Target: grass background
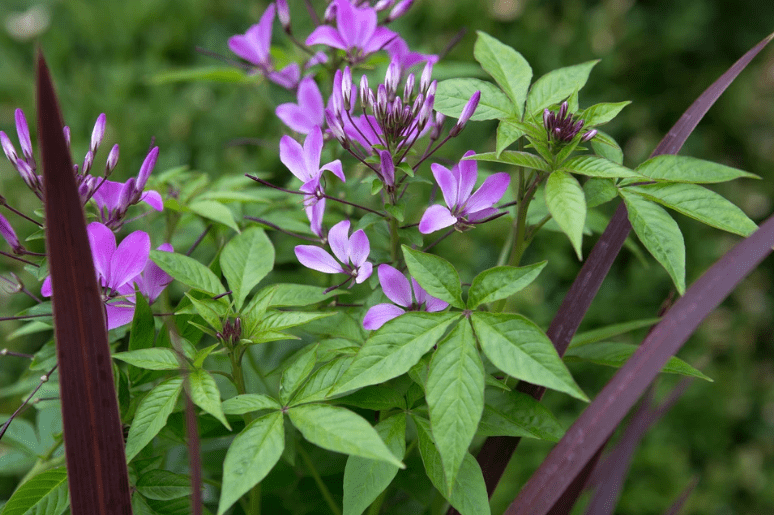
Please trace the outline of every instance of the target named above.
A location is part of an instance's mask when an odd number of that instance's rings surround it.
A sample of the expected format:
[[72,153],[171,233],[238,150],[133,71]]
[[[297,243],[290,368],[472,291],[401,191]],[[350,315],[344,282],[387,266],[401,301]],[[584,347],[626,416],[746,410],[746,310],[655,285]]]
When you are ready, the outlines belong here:
[[[121,152],[116,181],[136,174],[153,135],[161,149],[157,171],[184,164],[215,177],[261,172],[284,177],[276,149],[282,127],[273,114],[273,107],[291,97],[277,88],[236,83],[172,81],[168,73],[196,67],[215,66],[218,62],[195,51],[197,46],[228,56],[227,38],[258,21],[266,3],[198,0],[152,1],[2,1],[0,13],[0,129],[13,133],[13,110],[21,106],[34,126],[33,58],[36,41],[43,47],[56,82],[66,121],[72,129],[75,156],[83,155],[95,118],[104,111],[108,120],[107,143],[120,142]],[[446,59],[449,73],[476,74],[472,54],[476,30],[483,30],[518,49],[532,65],[536,77],[557,67],[601,58],[580,98],[582,107],[601,101],[634,101],[606,130],[621,142],[627,166],[642,162],[686,107],[735,60],[774,29],[774,12],[758,1],[655,0],[640,2],[629,1],[421,0],[395,26],[417,51],[439,53],[463,26],[469,31]],[[677,405],[646,438],[637,453],[616,514],[660,514],[695,476],[700,480],[683,513],[708,514],[774,513],[774,388],[772,274],[774,263],[770,257],[701,327],[679,355],[715,379],[715,383],[695,382]],[[758,221],[771,214],[774,202],[774,45],[763,51],[720,99],[685,145],[682,154],[729,164],[763,176],[763,181],[740,181],[715,188]],[[653,316],[672,288],[667,276],[651,259],[645,268],[631,253],[622,252],[582,328]],[[519,309],[546,327],[579,267],[564,236],[548,233],[538,238],[523,262],[550,259],[538,283],[521,297]],[[495,263],[503,226],[492,226],[440,244],[437,250],[471,275]],[[677,216],[686,240],[689,284],[738,239]],[[551,446],[525,440],[493,500],[493,513],[500,513]],[[494,125],[479,122],[471,125],[443,155],[453,160],[470,147],[482,151],[494,149]],[[21,208],[37,205],[6,160],[0,161],[0,193]],[[573,364],[570,368],[586,391],[593,395],[609,378],[614,370]],[[583,406],[549,392],[545,401],[567,426]],[[16,382],[27,366],[21,359],[0,359],[0,387]],[[310,31],[301,0],[290,0],[295,30],[302,36]],[[0,297],[3,315],[12,314],[27,304],[24,299],[4,293]],[[33,337],[7,342],[10,349],[33,352],[44,340]],[[19,477],[0,475],[0,500],[8,496]],[[231,141],[245,137],[265,139],[266,146],[232,146]],[[0,399],[0,413],[11,413],[20,401],[19,396]],[[274,40],[292,57],[295,51],[285,43],[276,24]],[[315,506],[298,508],[292,513],[326,513]],[[676,379],[664,376],[657,385],[664,392]],[[4,259],[2,271],[20,270]],[[5,321],[0,336],[17,327]],[[583,249],[587,255],[595,238],[587,238]],[[32,230],[13,221],[23,236]],[[336,464],[326,480],[336,483]],[[638,343],[642,333],[627,340]]]

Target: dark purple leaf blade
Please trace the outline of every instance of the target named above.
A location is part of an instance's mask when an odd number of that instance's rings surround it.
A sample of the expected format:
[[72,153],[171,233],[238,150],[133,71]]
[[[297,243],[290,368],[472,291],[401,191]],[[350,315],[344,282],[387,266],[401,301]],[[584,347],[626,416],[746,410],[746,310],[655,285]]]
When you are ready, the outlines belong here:
[[59,370],[65,446],[72,514],[132,514],[123,438],[111,365],[104,310],[93,264],[80,197],[77,190],[71,157],[63,134],[63,122],[51,77],[43,56],[39,50],[37,61],[37,88],[38,130],[41,149],[45,197],[46,243],[53,288],[53,311]]
[[[592,250],[564,299],[547,332],[560,355],[565,352],[629,233],[631,229],[625,205],[621,203],[604,232]],[[754,57],[774,38],[773,33],[751,49],[699,96],[657,146],[651,156],[678,152],[691,133],[712,105]],[[520,442],[520,438],[508,437],[490,437],[485,442],[477,457],[483,473],[489,496],[493,493],[513,453]],[[516,389],[539,400],[545,392],[544,388],[527,383],[521,382]],[[456,513],[450,508],[449,515]]]
[[524,514],[541,515],[548,512],[562,493],[610,435],[659,372],[668,359],[677,352],[706,316],[718,306],[744,277],[748,274],[771,252],[774,244],[774,215],[766,220],[754,234],[737,244],[696,281],[674,305],[626,363],[612,378],[549,454],[506,511],[508,515]]
[[699,482],[698,477],[696,477],[690,481],[690,482],[668,510],[664,512],[664,515],[677,515],[681,512],[684,505]]

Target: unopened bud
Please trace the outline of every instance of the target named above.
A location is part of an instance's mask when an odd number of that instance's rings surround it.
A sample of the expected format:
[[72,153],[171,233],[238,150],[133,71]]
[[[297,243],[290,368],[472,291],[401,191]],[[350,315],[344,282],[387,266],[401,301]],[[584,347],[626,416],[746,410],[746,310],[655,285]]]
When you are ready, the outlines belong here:
[[433,66],[431,62],[426,62],[425,66],[421,75],[420,82],[420,91],[425,94],[430,85]]
[[397,61],[392,61],[388,67],[385,77],[385,86],[387,90],[388,98],[392,98],[397,93],[397,88],[400,76],[400,66]]
[[427,123],[429,121],[433,111],[434,96],[433,98],[432,96],[427,98],[422,107],[419,113],[418,122],[418,127],[423,128]]
[[343,127],[340,121],[338,120],[330,109],[325,109],[325,118],[330,130],[333,135],[345,149],[349,148],[349,142]]
[[115,144],[112,148],[107,158],[106,167],[106,174],[110,175],[117,165],[117,163],[119,156],[119,145]]
[[15,114],[15,119],[18,136],[23,155],[27,159],[32,158],[33,153],[31,144],[29,128],[24,114],[21,109],[16,109]]
[[368,104],[369,106],[369,97],[368,93],[369,91],[369,87],[368,80],[365,74],[361,78],[359,86],[359,93],[361,108],[365,109]]
[[548,108],[545,108],[543,114],[543,123],[545,128],[549,131],[551,130],[552,120],[551,112],[550,112]]
[[392,21],[405,15],[408,10],[413,6],[414,0],[401,0],[392,10],[385,20],[385,23],[388,23]]
[[125,213],[129,206],[136,202],[136,185],[136,181],[134,178],[130,178],[123,186],[119,196],[118,209],[116,210],[120,213]]
[[390,152],[385,150],[378,150],[380,161],[382,178],[385,184],[386,185],[392,187],[395,183],[395,169],[392,156]]
[[291,31],[290,20],[290,15],[287,0],[276,0],[277,15],[282,26],[285,31],[288,35]]
[[93,164],[94,156],[94,154],[90,149],[86,154],[84,158],[83,166],[82,167],[82,173],[85,174],[89,172]]
[[582,136],[581,141],[582,142],[587,142],[594,138],[597,134],[599,132],[595,129],[592,130],[587,132]]
[[349,66],[346,66],[343,72],[342,77],[341,83],[343,108],[345,111],[349,111],[351,107],[352,76]]
[[143,190],[148,179],[156,164],[159,152],[159,147],[156,146],[152,148],[141,165],[141,168],[138,174],[137,183],[137,187],[139,191]]
[[16,166],[17,170],[25,183],[28,187],[34,191],[36,189],[37,181],[37,177],[34,171],[27,162],[20,158],[16,162]]
[[323,18],[324,23],[328,24],[332,24],[336,21],[337,7],[337,3],[334,1],[332,1],[325,10]]
[[0,214],[0,234],[14,251],[14,253],[19,254],[23,251],[23,247],[20,243],[16,234],[14,230],[6,218]]
[[424,103],[424,97],[422,93],[419,93],[415,99],[412,105],[412,110],[411,112],[413,116],[417,116]]
[[63,126],[63,132],[68,150],[70,146],[70,130],[69,126],[65,126],[64,128]]
[[373,7],[373,8],[376,12],[380,12],[385,10],[388,9],[393,6],[396,0],[379,0]]
[[101,143],[103,139],[105,130],[106,122],[106,115],[103,113],[98,116],[98,117],[95,123],[92,134],[91,139],[91,144],[90,149],[92,153],[96,153],[97,150]]
[[16,153],[15,149],[10,139],[4,131],[0,131],[0,143],[6,156],[11,163],[15,165],[17,161],[18,157]]
[[476,91],[471,97],[465,106],[455,126],[451,130],[449,134],[452,137],[457,136],[463,129],[474,113],[479,103],[481,95],[481,91]]
[[431,140],[435,140],[439,139],[441,134],[446,117],[441,113],[437,111],[434,122],[430,136]]
[[568,103],[569,102],[565,101],[561,104],[559,112],[557,116],[559,120],[563,120],[566,116],[568,108]]
[[434,96],[437,88],[437,81],[433,80],[428,87],[426,92],[425,93],[426,97]]
[[413,93],[414,88],[415,84],[415,77],[413,73],[408,75],[405,83],[403,95],[407,101]]
[[383,117],[387,112],[388,100],[387,95],[387,91],[384,84],[380,84],[377,89],[376,98],[376,105],[377,117]]

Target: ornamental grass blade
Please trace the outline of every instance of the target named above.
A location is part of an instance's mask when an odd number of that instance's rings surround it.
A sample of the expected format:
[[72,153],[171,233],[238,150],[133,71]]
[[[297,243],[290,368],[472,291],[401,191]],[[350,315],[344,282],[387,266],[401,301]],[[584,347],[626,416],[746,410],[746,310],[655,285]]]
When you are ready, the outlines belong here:
[[707,315],[713,311],[731,292],[772,250],[774,243],[774,216],[770,216],[761,226],[759,230],[739,243],[701,276],[671,308],[630,359],[612,378],[549,454],[506,511],[507,515],[527,514],[542,515],[548,512],[566,489],[609,436],[654,379],[668,359],[678,351]]
[[[554,344],[559,354],[563,355],[631,230],[625,205],[621,202],[606,229],[597,242],[570,288],[546,333]],[[650,156],[676,154],[708,110],[739,74],[774,37],[772,33],[746,53],[697,98],[665,136]],[[488,493],[491,497],[520,439],[511,437],[489,437],[476,457],[483,471]],[[540,399],[545,392],[544,388],[521,382],[516,389]],[[450,509],[449,515],[455,513]]]
[[72,512],[78,514],[132,514],[122,430],[113,379],[105,316],[87,235],[84,215],[73,172],[73,165],[63,132],[63,122],[51,77],[42,53],[38,50],[37,65],[37,87],[38,131],[41,148],[45,198],[46,244],[53,289],[53,316],[59,368],[64,437]]

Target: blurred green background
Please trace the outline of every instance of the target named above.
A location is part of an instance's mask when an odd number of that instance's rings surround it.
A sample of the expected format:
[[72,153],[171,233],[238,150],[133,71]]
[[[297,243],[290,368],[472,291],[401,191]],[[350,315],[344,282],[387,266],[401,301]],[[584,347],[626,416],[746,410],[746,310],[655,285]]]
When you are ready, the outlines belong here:
[[[164,80],[167,72],[219,64],[194,50],[197,46],[228,56],[227,38],[256,22],[267,3],[199,0],[59,1],[3,0],[0,11],[0,128],[15,137],[13,110],[21,106],[34,127],[33,58],[36,41],[41,43],[56,82],[66,122],[71,126],[75,156],[83,155],[96,116],[105,111],[108,121],[107,142],[121,144],[121,158],[114,177],[122,181],[137,172],[153,135],[161,149],[157,171],[184,164],[215,177],[260,172],[285,176],[275,149],[283,128],[273,114],[273,106],[291,99],[287,93],[265,85]],[[469,32],[448,56],[446,72],[474,73],[472,51],[476,30],[483,30],[515,48],[531,63],[536,77],[557,67],[601,58],[581,96],[581,107],[601,101],[634,101],[606,130],[620,142],[630,167],[642,162],[689,104],[739,57],[774,29],[774,10],[759,1],[658,0],[550,1],[502,0],[419,0],[407,16],[394,25],[415,50],[438,54],[463,26]],[[616,514],[661,514],[695,477],[699,481],[683,513],[704,514],[774,513],[774,339],[772,274],[774,261],[769,257],[701,327],[679,355],[715,379],[714,383],[695,381],[674,409],[647,435],[636,455]],[[715,105],[685,145],[682,154],[722,162],[763,176],[763,181],[739,181],[716,188],[758,222],[772,213],[774,194],[774,49],[773,45],[762,52]],[[631,253],[622,252],[581,329],[654,315],[672,288],[667,276],[651,259],[646,268]],[[519,309],[546,327],[579,267],[564,236],[549,232],[538,238],[523,262],[550,259],[537,284],[520,297]],[[437,251],[471,274],[495,264],[504,226],[494,225],[439,244]],[[686,240],[689,284],[738,239],[677,216]],[[500,513],[551,447],[547,443],[524,441],[493,501],[493,513]],[[443,156],[455,160],[470,147],[483,152],[494,148],[494,125],[473,123]],[[0,162],[0,192],[19,208],[38,205],[5,159]],[[572,364],[571,369],[590,396],[600,389],[615,370]],[[583,407],[549,391],[545,401],[567,426]],[[13,384],[27,367],[23,359],[0,357],[0,388]],[[28,305],[24,297],[0,293],[0,314],[9,315]],[[296,33],[305,37],[309,30],[301,0],[290,0]],[[43,340],[33,336],[0,344],[14,350],[34,352]],[[6,498],[19,478],[0,476],[0,499]],[[13,412],[21,397],[0,398],[0,414]],[[243,137],[264,139],[266,146],[229,145]],[[677,379],[661,377],[657,391],[665,392]],[[4,321],[1,337],[19,326]],[[2,271],[21,270],[4,259]],[[274,42],[285,46],[277,23]],[[13,220],[21,236],[32,231]],[[587,254],[596,238],[586,238],[584,250]],[[640,343],[643,333],[621,340]]]

